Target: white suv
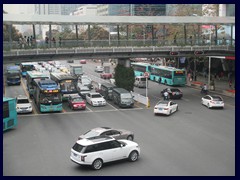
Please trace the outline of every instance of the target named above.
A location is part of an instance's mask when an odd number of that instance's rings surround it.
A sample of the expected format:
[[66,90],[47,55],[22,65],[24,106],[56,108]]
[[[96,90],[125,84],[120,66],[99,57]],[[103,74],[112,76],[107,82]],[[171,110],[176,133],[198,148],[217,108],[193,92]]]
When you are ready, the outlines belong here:
[[17,113],[32,113],[33,108],[32,110],[31,100],[30,102],[28,98],[28,97],[24,95],[19,95],[18,97],[17,95],[16,102],[16,107]]
[[70,159],[74,162],[81,165],[88,165],[92,166],[93,169],[97,170],[101,169],[103,163],[124,159],[128,159],[133,162],[137,160],[140,154],[140,148],[137,143],[132,141],[126,140],[117,140],[111,137],[101,136],[97,136],[99,137],[95,137],[78,140],[72,148],[71,150],[71,154]]

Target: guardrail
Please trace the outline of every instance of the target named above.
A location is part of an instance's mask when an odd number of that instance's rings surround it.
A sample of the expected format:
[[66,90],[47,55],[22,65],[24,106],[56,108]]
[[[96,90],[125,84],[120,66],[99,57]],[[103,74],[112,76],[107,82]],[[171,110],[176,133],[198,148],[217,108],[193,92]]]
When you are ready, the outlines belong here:
[[118,47],[113,47],[105,48],[107,47],[102,48],[98,47],[92,48],[74,48],[68,49],[64,48],[48,49],[37,49],[25,50],[21,50],[3,51],[3,56],[5,57],[10,56],[14,56],[35,55],[43,55],[47,54],[52,55],[67,54],[71,54],[98,53],[116,53],[127,52],[131,53],[140,52],[154,52],[179,51],[177,52],[186,51],[200,51],[198,50],[205,51],[210,51],[214,50],[221,51],[219,50],[230,51],[235,51],[235,47],[227,46],[188,46],[182,47],[174,46],[170,46],[168,47],[124,47],[126,48]]

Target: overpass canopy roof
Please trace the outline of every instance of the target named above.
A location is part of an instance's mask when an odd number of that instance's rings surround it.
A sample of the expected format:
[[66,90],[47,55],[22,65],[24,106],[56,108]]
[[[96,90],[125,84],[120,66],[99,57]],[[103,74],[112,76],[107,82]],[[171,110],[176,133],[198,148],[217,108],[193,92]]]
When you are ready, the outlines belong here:
[[91,25],[104,24],[111,25],[144,24],[235,24],[235,17],[221,17],[189,16],[80,16],[58,15],[40,15],[18,14],[3,14],[3,24],[40,24],[47,25],[51,24],[56,25],[64,25],[68,24],[69,25],[78,24]]

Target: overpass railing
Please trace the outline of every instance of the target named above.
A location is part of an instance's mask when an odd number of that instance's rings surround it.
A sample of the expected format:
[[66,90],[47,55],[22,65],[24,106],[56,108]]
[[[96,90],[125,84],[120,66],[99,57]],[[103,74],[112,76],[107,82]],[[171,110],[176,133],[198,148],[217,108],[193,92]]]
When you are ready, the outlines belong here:
[[39,40],[27,43],[22,43],[15,41],[4,41],[3,44],[3,50],[5,51],[9,51],[21,49],[44,49],[65,48],[79,48],[100,47],[126,47],[130,46],[135,47],[149,47],[154,46],[158,47],[167,46],[177,46],[181,47],[186,46],[204,46],[208,45],[209,46],[213,45],[218,46],[225,46],[223,45],[235,46],[235,40],[233,39],[228,39],[224,40],[220,39],[214,40],[209,41],[211,40],[196,39],[192,40],[187,39],[167,40],[149,40],[144,39],[138,40],[114,40],[108,39],[110,40],[63,40],[54,42],[52,41],[47,43],[43,40]]
[[49,55],[74,54],[82,54],[87,53],[85,54],[94,53],[116,53],[127,52],[131,53],[138,52],[156,52],[177,51],[181,52],[182,51],[215,51],[213,50],[222,51],[220,50],[227,51],[235,51],[235,47],[226,45],[219,46],[213,45],[211,46],[163,46],[159,47],[155,46],[147,47],[92,47],[84,48],[80,47],[76,48],[59,48],[39,49],[27,49],[22,50],[22,49],[7,51],[3,51],[3,56],[5,57],[10,56],[14,56],[35,55],[45,55],[45,54]]

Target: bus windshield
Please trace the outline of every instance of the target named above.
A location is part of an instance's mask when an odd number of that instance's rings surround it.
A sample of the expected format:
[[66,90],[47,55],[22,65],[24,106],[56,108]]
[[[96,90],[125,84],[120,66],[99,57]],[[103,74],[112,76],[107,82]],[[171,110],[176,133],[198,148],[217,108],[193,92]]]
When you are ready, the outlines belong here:
[[83,72],[82,73],[82,68],[80,67],[74,69],[75,74],[82,74]]
[[121,98],[124,99],[132,99],[132,97],[130,93],[123,93],[125,94],[121,94]]
[[63,80],[65,81],[61,81],[60,86],[62,92],[73,92],[77,90],[75,84],[73,80]]
[[61,102],[61,94],[59,93],[41,93],[40,96],[40,102],[44,104],[53,103],[57,103]]

